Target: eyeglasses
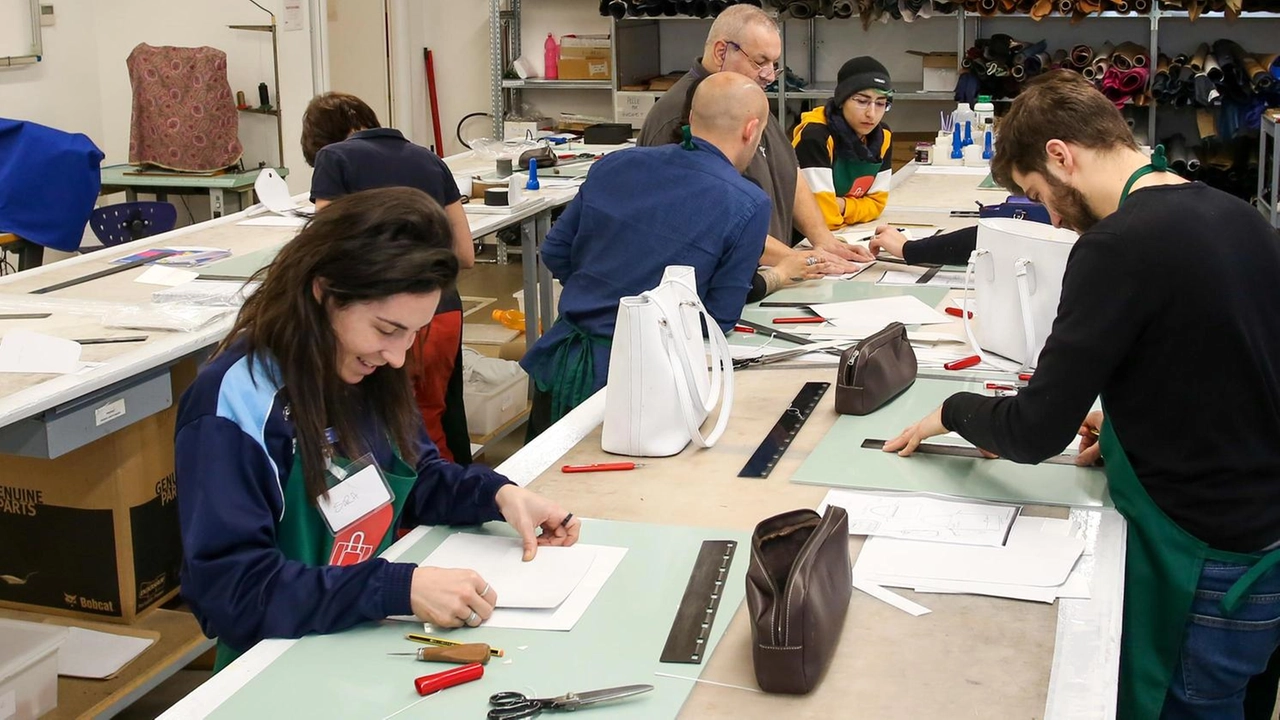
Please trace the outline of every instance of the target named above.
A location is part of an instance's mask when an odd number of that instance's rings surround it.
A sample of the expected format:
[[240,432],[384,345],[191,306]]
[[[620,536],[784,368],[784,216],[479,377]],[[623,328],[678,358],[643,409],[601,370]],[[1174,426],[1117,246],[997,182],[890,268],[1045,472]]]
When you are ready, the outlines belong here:
[[757,63],[738,43],[731,41],[725,42],[743,55],[756,71],[759,76],[767,79],[775,77],[781,72],[781,66],[777,63],[765,64]]
[[856,109],[864,111],[873,107],[879,112],[887,112],[892,106],[892,100],[889,98],[874,99],[865,95],[854,95],[850,98]]

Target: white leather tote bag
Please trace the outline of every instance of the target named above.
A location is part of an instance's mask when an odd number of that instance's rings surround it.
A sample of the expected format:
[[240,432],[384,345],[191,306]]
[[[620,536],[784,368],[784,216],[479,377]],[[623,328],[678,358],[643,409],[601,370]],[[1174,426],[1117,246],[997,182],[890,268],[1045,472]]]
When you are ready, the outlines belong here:
[[[624,297],[620,301],[610,357],[602,435],[602,449],[609,453],[645,457],[662,457],[677,454],[692,441],[698,447],[711,447],[724,432],[732,405],[733,387],[732,362],[725,336],[707,312],[697,293],[693,267],[669,266],[658,286],[637,296]],[[721,407],[713,430],[704,436],[700,428],[718,403]],[[704,327],[710,342],[710,368],[703,339]]]
[[977,319],[973,328],[966,314],[964,324],[971,344],[979,355],[985,350],[1020,363],[1024,369],[1034,368],[1056,317],[1067,259],[1078,236],[1074,232],[1035,222],[1006,218],[979,219],[976,248],[969,261],[965,286],[974,288],[975,302],[970,306],[966,289],[966,307],[971,309]]

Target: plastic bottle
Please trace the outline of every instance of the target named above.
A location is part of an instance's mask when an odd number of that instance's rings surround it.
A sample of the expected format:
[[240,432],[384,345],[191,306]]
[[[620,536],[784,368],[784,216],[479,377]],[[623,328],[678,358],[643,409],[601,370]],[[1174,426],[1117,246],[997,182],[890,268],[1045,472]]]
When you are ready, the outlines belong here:
[[491,318],[511,330],[524,331],[526,319],[524,313],[518,310],[498,310],[494,309],[491,314]]
[[991,96],[981,95],[974,106],[974,112],[976,116],[976,124],[980,132],[994,129],[994,116],[995,109],[990,97]]
[[984,145],[982,155],[983,160],[991,160],[993,156],[993,134],[992,130],[988,129],[984,133]]
[[558,69],[559,47],[553,35],[548,33],[547,38],[544,44],[544,61],[545,65],[544,78],[550,80],[558,79]]
[[972,133],[972,121],[966,121],[964,124],[964,130],[963,143],[966,147],[973,144]]
[[952,114],[952,128],[953,132],[963,134],[965,123],[976,120],[976,114],[972,111],[967,103],[960,102]]
[[531,191],[536,191],[540,189],[540,184],[537,173],[538,167],[536,158],[530,158],[528,162],[528,172],[529,178],[524,189]]

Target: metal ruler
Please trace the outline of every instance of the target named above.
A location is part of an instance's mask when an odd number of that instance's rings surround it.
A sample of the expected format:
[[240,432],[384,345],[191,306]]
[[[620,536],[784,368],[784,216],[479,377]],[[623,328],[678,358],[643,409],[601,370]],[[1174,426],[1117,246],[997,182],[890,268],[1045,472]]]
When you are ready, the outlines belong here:
[[737,541],[721,540],[704,540],[701,545],[660,659],[667,663],[702,664],[710,635],[729,570],[737,545]]
[[739,473],[738,477],[764,478],[768,476],[831,384],[827,382],[807,382],[791,402],[789,407],[780,417]]
[[[922,443],[916,448],[916,453],[968,458],[987,459],[978,448],[974,447],[949,445],[932,443]],[[1040,464],[1054,464],[1074,466],[1076,462],[1073,455],[1057,455],[1044,460]],[[886,441],[878,439],[866,439],[861,444],[862,448],[882,451]]]

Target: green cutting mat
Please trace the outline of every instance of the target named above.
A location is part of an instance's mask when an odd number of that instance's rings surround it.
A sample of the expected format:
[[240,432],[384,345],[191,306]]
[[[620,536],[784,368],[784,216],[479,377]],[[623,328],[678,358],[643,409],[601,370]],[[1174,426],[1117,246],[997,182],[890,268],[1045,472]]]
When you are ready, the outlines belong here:
[[905,393],[869,416],[841,416],[793,476],[791,482],[873,490],[922,491],[1005,502],[1091,507],[1112,506],[1102,470],[1060,465],[1021,465],[1010,461],[925,455],[902,458],[894,454],[860,447],[865,439],[889,440],[898,436],[905,428],[926,416],[954,392],[981,392],[983,384],[921,378]]
[[247,280],[261,268],[271,263],[285,244],[281,244],[242,255],[234,256],[203,267],[199,271],[202,276],[220,276]]
[[[632,699],[589,709],[591,720],[672,718],[678,713],[694,682],[654,676],[657,671],[697,678],[702,665],[662,664],[658,660],[702,540],[735,540],[739,542],[710,639],[709,656],[745,596],[745,573],[749,560],[749,533],[714,529],[584,520],[582,542],[630,548],[624,558],[572,632],[471,628],[449,631],[448,637],[466,642],[485,642],[505,650],[506,658],[492,658],[482,679],[440,692],[396,718],[484,718],[490,694],[513,689],[540,698],[630,684],[653,684],[656,690]],[[452,667],[385,653],[415,650],[419,645],[402,639],[406,632],[422,632],[422,625],[390,622],[367,625],[332,635],[305,637],[216,709],[211,718],[331,718],[380,720],[419,699],[413,685],[414,678]],[[404,554],[402,561],[420,562],[455,529],[436,528]],[[491,522],[485,529],[495,534],[514,535],[506,525]]]

